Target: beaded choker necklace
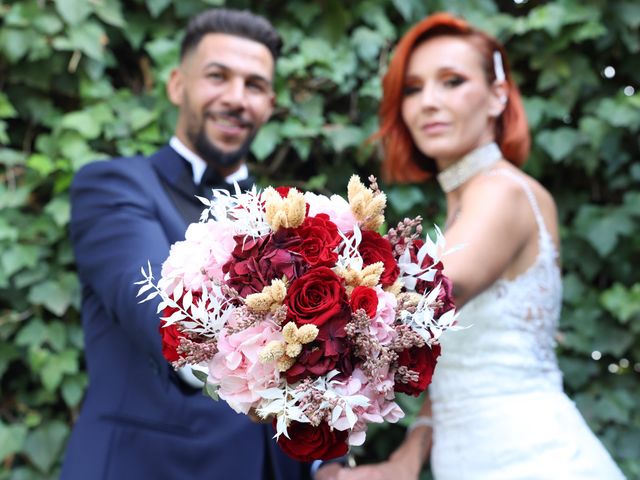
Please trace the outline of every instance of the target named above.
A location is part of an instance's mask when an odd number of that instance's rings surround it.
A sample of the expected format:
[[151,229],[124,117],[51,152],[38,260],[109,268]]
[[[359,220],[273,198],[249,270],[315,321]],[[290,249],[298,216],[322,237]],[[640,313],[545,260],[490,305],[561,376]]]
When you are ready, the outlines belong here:
[[458,161],[438,174],[436,178],[442,189],[446,193],[451,192],[482,171],[490,167],[502,158],[502,153],[496,143],[492,142],[476,149],[470,152]]

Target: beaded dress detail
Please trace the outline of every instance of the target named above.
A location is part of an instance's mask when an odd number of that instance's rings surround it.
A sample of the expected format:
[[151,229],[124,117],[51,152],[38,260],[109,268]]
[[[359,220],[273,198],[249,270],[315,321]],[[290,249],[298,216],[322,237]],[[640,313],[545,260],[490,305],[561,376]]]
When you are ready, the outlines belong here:
[[442,352],[429,392],[431,398],[434,423],[434,442],[431,459],[432,470],[437,480],[482,479],[619,479],[624,478],[609,455],[590,430],[571,400],[562,391],[562,377],[554,351],[562,298],[561,274],[558,265],[558,252],[546,227],[536,199],[530,187],[522,177],[506,169],[497,169],[483,175],[505,175],[520,185],[526,193],[537,223],[539,251],[533,264],[513,280],[499,279],[460,310],[458,320],[461,326],[470,327],[441,337]]

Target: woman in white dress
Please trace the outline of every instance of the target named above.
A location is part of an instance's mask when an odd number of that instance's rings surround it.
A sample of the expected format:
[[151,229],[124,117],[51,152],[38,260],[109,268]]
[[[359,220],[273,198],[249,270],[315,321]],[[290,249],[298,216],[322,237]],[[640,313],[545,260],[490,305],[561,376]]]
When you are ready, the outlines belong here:
[[504,48],[493,38],[449,14],[436,14],[421,21],[400,40],[384,80],[380,133],[385,147],[384,171],[389,181],[422,181],[435,174],[446,196],[448,217],[445,236],[449,246],[464,244],[464,248],[445,258],[445,272],[453,282],[460,324],[469,328],[442,337],[442,354],[418,421],[386,463],[341,470],[333,477],[341,480],[416,479],[429,453],[436,480],[599,479],[625,478],[564,392],[553,347],[562,298],[556,208],[550,193],[518,168],[529,154],[529,132],[520,96],[511,76]]

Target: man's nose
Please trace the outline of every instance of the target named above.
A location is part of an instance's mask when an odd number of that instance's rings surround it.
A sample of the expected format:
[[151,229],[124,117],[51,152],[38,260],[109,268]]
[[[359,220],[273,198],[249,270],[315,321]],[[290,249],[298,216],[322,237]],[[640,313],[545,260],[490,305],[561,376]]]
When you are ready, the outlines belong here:
[[230,107],[235,108],[244,108],[246,100],[246,87],[243,79],[235,78],[228,82],[222,98],[223,102]]

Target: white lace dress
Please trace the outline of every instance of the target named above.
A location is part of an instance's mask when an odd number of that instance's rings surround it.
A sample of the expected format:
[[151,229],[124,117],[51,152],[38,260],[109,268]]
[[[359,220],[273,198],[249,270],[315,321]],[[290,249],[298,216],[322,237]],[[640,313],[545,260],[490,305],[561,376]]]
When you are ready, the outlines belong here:
[[493,174],[506,174],[522,185],[527,193],[539,227],[539,252],[533,266],[513,280],[501,279],[460,309],[459,324],[471,327],[445,335],[442,339],[442,351],[429,392],[432,402],[434,425],[434,439],[431,460],[431,468],[437,480],[597,479],[602,480],[625,478],[607,452],[591,431],[571,400],[562,391],[562,378],[555,355],[555,337],[561,305],[562,287],[555,246],[545,226],[534,195],[524,180],[507,170],[497,170]]

